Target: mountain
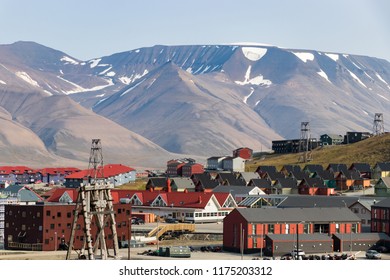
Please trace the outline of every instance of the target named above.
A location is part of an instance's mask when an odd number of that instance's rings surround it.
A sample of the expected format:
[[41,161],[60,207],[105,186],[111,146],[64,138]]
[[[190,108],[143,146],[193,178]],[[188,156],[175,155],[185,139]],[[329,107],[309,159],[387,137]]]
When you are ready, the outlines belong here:
[[[301,50],[251,44],[171,46],[155,46],[128,51],[86,61],[81,61],[63,53],[31,42],[19,42],[14,44],[0,46],[0,91],[5,88],[14,92],[34,90],[54,99],[67,95],[82,106],[113,121],[130,130],[147,138],[170,152],[193,154],[205,156],[230,154],[232,150],[240,146],[248,146],[255,150],[270,149],[272,139],[300,138],[300,122],[309,121],[313,138],[325,133],[343,134],[347,131],[372,131],[374,113],[383,113],[385,121],[390,117],[390,63],[385,60],[366,56],[309,50]],[[41,135],[40,139],[53,151],[50,141]],[[24,120],[28,129],[35,126]],[[70,146],[61,155],[72,152]]]
[[[113,162],[119,162],[133,166],[158,167],[165,163],[167,159],[172,156],[170,153],[143,137],[81,106],[64,94],[53,94],[44,87],[39,86],[46,81],[51,81],[51,86],[55,85],[51,75],[46,75],[46,71],[58,71],[56,70],[47,70],[53,67],[51,62],[47,64],[31,59],[28,55],[24,61],[19,54],[19,61],[8,56],[0,56],[0,119],[1,129],[0,134],[1,158],[0,162],[5,165],[16,164],[29,164],[33,166],[62,165],[73,165],[86,168],[88,164],[89,155],[92,138],[102,138],[103,155],[106,163]],[[39,69],[31,69],[32,66],[37,67],[47,67],[42,70],[45,74],[39,73]],[[52,56],[48,55],[48,62]]]

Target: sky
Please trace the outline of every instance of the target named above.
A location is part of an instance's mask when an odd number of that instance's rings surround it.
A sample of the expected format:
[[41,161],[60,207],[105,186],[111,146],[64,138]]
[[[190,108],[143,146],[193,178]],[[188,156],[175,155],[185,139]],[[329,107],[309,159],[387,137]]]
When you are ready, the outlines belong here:
[[33,41],[64,52],[72,57],[83,60],[109,55],[119,52],[157,45],[198,45],[221,44],[244,42],[256,42],[288,48],[303,49],[373,56],[390,60],[390,0],[384,0],[205,0],[144,0],[140,1],[126,0],[68,0],[64,1],[42,0],[0,0],[0,44],[9,44],[19,41]]

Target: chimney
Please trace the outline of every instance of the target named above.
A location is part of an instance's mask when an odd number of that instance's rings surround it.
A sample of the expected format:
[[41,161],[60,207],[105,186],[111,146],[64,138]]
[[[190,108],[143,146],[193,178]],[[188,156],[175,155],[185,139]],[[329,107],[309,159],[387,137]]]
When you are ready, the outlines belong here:
[[199,194],[198,201],[198,203],[201,204],[202,202],[202,198]]

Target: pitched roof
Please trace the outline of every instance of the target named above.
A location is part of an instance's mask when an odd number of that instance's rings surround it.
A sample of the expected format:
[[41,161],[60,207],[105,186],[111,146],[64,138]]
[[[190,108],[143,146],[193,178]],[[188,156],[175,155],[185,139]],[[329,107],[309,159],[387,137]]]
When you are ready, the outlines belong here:
[[384,185],[388,188],[390,188],[390,177],[382,177],[378,180],[377,185],[379,182],[383,182]]
[[299,195],[295,196],[291,195],[286,197],[278,206],[278,208],[312,208],[319,207],[323,208],[342,207],[347,208],[354,203],[360,198],[350,196],[352,197],[345,196],[341,197],[337,196],[321,196]]
[[175,184],[178,188],[179,189],[194,189],[195,187],[194,183],[190,178],[186,177],[177,177],[173,178],[170,178],[171,182],[171,185]]
[[352,170],[356,170],[360,172],[360,173],[367,172],[371,172],[371,168],[369,164],[367,163],[352,163],[349,169]]
[[236,185],[240,185],[245,186],[246,184],[246,182],[242,179],[237,179],[235,175],[233,173],[229,172],[227,173],[219,173],[216,178],[216,180],[220,182],[221,184]]
[[163,187],[167,186],[167,178],[163,177],[152,177],[148,179],[147,185],[149,185],[153,187]]
[[390,208],[390,198],[385,198],[387,199],[382,200],[379,202],[372,205],[372,207]]
[[55,168],[44,168],[37,170],[44,175],[48,174],[51,175],[61,174],[62,175],[68,174],[76,172],[81,171],[79,168],[69,167],[59,167]]
[[301,167],[298,165],[284,165],[281,170],[285,170],[288,173],[293,172],[291,171],[298,172],[302,171]]
[[205,189],[212,189],[219,185],[219,182],[216,181],[211,179],[211,177],[209,173],[204,173],[202,174],[193,174],[191,177],[195,185],[200,185]]
[[362,179],[359,172],[355,170],[346,170],[348,171],[343,171],[337,176],[339,177],[343,177],[343,176],[347,179],[357,180]]
[[313,174],[312,178],[318,177],[324,180],[334,180],[335,178],[334,173],[330,170],[325,170],[321,171],[317,171]]
[[20,185],[12,185],[8,187],[3,189],[0,189],[0,193],[1,192],[5,194],[7,193],[11,194],[18,195],[21,202],[34,202],[43,201],[43,198],[41,197],[30,188],[26,186]]
[[375,166],[374,168],[377,168],[382,171],[390,171],[390,162],[378,162]]
[[278,185],[282,188],[296,188],[297,186],[297,180],[294,178],[279,178],[275,181],[274,186]]
[[260,188],[267,188],[271,186],[271,182],[269,180],[265,179],[252,179],[249,184],[251,184]]
[[253,187],[247,186],[231,186],[221,185],[216,187],[211,191],[214,193],[229,193],[233,195],[234,197],[238,195],[247,195],[255,188],[261,192],[261,193],[258,194],[264,194],[258,187],[254,186]]
[[286,177],[284,173],[282,172],[266,172],[264,176],[263,174],[263,178],[268,178],[272,181],[273,181],[280,178],[284,178]]
[[273,172],[277,172],[277,170],[275,166],[258,166],[256,170],[256,172],[260,173]]
[[296,179],[297,180],[302,180],[306,178],[309,178],[309,176],[306,172],[302,171],[290,171],[289,175],[288,176]]
[[305,185],[309,187],[321,187],[325,186],[323,179],[319,178],[305,178],[300,184],[300,186],[304,186]]
[[307,171],[311,173],[313,173],[317,171],[323,170],[323,166],[318,164],[307,164],[304,168],[304,169],[302,170]]
[[59,202],[60,198],[64,195],[65,191],[74,202],[77,201],[78,191],[78,189],[72,188],[56,188],[54,192],[47,200],[49,202]]
[[335,172],[339,172],[348,170],[348,168],[346,164],[342,164],[332,163],[330,164],[329,164],[327,168],[326,169],[326,170],[330,170],[335,173]]
[[0,166],[0,174],[18,174],[16,175],[27,173],[34,173],[37,171],[29,167],[25,166]]
[[239,178],[242,178],[246,183],[247,185],[251,179],[260,179],[260,175],[256,172],[241,172],[239,176]]
[[[128,173],[129,172],[134,171],[136,170],[132,168],[121,164],[108,164],[103,167],[103,172],[104,178],[108,178],[116,176],[120,174]],[[88,177],[89,176],[94,176],[94,172],[95,173],[93,169],[85,169],[87,170],[82,170],[78,172],[73,173],[65,177],[67,179],[83,179]]]
[[359,222],[362,220],[346,207],[340,208],[313,208],[308,211],[304,208],[290,208],[286,209],[282,208],[237,208],[233,211],[238,211],[248,222],[259,223],[281,223],[285,222],[292,223],[299,223],[303,221],[307,223],[347,222]]

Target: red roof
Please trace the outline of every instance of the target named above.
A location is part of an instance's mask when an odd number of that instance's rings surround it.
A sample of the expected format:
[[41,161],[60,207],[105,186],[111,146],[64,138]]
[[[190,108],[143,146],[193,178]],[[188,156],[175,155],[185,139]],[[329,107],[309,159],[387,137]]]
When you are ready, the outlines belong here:
[[0,174],[19,174],[30,173],[34,173],[37,171],[29,167],[25,166],[0,166]]
[[70,188],[56,188],[54,192],[47,200],[49,202],[59,202],[59,200],[65,192],[67,192],[71,199],[75,202],[77,199],[78,193],[78,189]]
[[[121,174],[127,173],[136,170],[132,168],[121,164],[108,164],[110,165],[105,165],[103,168],[103,172],[104,178],[114,177],[115,176]],[[85,169],[87,170],[82,170],[78,172],[73,173],[65,177],[67,179],[81,179],[85,178],[89,176],[94,176],[94,172],[93,169]]]
[[69,174],[80,171],[80,169],[79,168],[69,167],[58,167],[54,168],[47,168],[39,169],[38,171],[43,174],[47,174],[51,175],[62,174],[62,175]]

